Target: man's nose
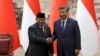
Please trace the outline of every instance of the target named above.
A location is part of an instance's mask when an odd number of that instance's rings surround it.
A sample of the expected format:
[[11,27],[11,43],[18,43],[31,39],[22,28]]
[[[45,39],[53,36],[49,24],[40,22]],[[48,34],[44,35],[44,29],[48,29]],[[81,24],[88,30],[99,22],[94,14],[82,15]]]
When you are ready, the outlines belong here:
[[59,14],[62,15],[64,15],[64,13]]
[[44,21],[40,20],[41,23]]

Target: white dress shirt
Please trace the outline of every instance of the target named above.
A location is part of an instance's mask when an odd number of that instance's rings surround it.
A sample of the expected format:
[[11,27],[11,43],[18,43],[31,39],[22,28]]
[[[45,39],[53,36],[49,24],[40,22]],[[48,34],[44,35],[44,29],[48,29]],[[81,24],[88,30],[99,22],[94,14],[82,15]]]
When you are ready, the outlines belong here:
[[62,26],[63,21],[64,21],[64,29],[65,29],[67,21],[67,17],[65,20],[63,20],[61,20],[61,28]]
[[43,30],[41,31],[45,32],[44,26],[38,26]]

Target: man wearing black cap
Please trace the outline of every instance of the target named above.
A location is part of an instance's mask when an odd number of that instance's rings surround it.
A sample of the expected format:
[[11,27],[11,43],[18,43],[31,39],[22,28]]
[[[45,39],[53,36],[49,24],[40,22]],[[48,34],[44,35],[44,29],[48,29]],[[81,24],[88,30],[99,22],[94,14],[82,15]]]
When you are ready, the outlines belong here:
[[36,23],[29,27],[28,32],[29,40],[29,44],[26,54],[26,56],[53,56],[53,44],[51,42],[53,41],[49,40],[51,36],[50,28],[45,24],[45,14],[43,13],[38,13],[36,17]]

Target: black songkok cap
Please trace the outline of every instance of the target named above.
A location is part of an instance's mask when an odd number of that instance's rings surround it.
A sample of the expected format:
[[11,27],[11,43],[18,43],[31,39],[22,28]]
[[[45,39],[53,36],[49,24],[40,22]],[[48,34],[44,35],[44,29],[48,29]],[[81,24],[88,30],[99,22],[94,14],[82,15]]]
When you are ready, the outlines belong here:
[[45,13],[38,13],[36,17],[39,18],[45,18]]

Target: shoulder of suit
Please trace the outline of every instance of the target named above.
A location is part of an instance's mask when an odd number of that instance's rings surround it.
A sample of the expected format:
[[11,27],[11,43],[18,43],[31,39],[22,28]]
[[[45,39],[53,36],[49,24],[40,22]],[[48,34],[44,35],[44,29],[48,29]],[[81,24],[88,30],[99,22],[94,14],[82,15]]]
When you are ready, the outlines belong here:
[[31,28],[35,28],[36,27],[36,23],[30,26],[28,27]]
[[54,22],[55,23],[56,23],[60,21],[60,19],[59,19]]
[[70,21],[77,22],[77,20],[72,18],[68,18]]
[[43,26],[47,27],[45,28],[50,28],[47,24]]

